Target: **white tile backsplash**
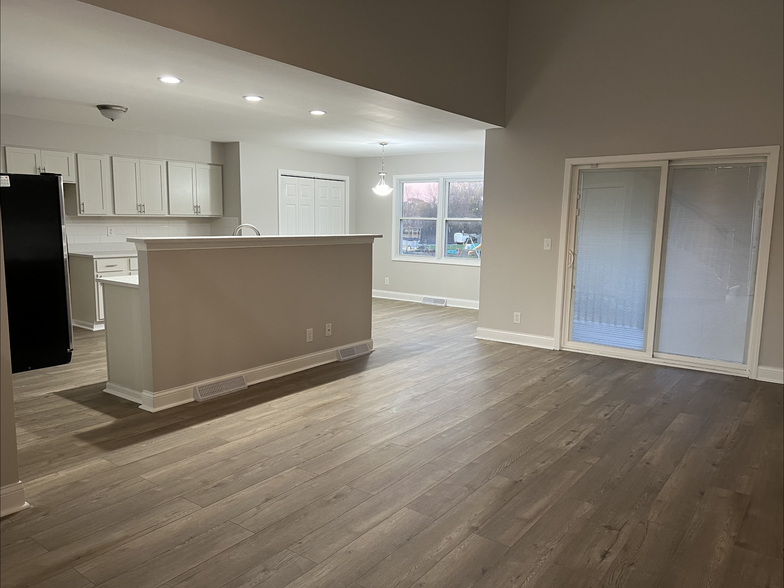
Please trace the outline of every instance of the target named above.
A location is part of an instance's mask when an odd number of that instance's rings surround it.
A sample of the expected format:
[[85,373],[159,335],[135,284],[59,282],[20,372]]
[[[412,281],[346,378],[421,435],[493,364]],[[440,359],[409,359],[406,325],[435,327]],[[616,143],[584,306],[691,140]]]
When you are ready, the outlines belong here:
[[[206,236],[211,234],[211,224],[216,219],[178,219],[168,218],[146,219],[125,218],[119,219],[72,217],[66,216],[66,235],[69,244],[98,244],[125,243],[128,236]],[[108,236],[108,230],[111,226],[114,230],[114,236]]]

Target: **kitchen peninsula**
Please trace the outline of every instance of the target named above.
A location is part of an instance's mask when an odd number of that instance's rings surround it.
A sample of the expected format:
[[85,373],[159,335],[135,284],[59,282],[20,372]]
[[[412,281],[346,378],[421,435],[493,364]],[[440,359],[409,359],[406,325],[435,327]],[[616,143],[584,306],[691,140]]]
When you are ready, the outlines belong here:
[[140,408],[153,412],[193,401],[199,391],[212,394],[223,389],[241,387],[328,363],[343,357],[371,351],[372,245],[377,235],[342,235],[334,236],[276,236],[131,238],[138,251],[138,275],[101,279],[104,286],[108,368],[107,392],[139,403]]

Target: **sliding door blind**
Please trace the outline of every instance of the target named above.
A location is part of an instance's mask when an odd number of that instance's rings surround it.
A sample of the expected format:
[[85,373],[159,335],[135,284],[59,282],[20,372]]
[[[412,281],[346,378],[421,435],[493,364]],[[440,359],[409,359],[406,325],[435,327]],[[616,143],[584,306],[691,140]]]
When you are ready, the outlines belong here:
[[657,352],[743,364],[746,360],[760,233],[760,218],[765,176],[765,164],[734,164],[675,167],[670,168],[663,279],[660,297],[660,312]]
[[660,168],[641,169],[580,170],[574,277],[571,340],[638,350],[643,350],[647,306],[660,177]]

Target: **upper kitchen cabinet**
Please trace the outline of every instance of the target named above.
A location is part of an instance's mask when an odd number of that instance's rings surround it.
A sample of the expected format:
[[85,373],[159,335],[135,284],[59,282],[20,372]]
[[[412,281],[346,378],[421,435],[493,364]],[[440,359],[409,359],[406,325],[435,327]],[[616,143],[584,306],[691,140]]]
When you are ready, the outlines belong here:
[[112,175],[115,215],[166,215],[168,211],[168,192],[165,161],[146,160],[134,158],[112,157]]
[[76,175],[75,154],[71,152],[64,152],[15,147],[5,147],[7,173],[38,175],[44,173],[60,174],[64,182],[72,183],[76,182]]
[[223,210],[222,169],[220,165],[197,164],[196,168],[197,186],[197,194],[198,214],[208,216],[222,216]]
[[109,156],[104,155],[79,154],[77,156],[78,188],[78,206],[77,215],[109,215],[113,213],[112,204],[110,160]]
[[221,216],[223,209],[222,175],[221,166],[215,165],[168,161],[169,211],[171,215],[194,216]]

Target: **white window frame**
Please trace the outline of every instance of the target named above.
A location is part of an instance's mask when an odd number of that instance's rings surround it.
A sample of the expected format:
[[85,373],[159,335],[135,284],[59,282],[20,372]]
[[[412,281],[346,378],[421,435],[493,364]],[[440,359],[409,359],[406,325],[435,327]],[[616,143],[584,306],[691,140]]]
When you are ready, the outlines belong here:
[[[415,174],[393,176],[393,204],[394,210],[392,236],[392,260],[419,263],[454,265],[479,266],[481,262],[479,257],[446,257],[445,236],[445,229],[447,220],[464,220],[472,222],[483,222],[483,218],[461,219],[446,216],[447,208],[447,187],[450,182],[461,181],[480,181],[484,183],[484,172],[456,172],[454,173]],[[438,204],[436,222],[436,256],[431,258],[420,256],[408,256],[400,254],[400,223],[402,219],[414,217],[403,217],[402,210],[403,184],[413,182],[438,182],[439,188]],[[425,217],[415,217],[426,220],[432,220]]]
[[[645,362],[662,365],[757,378],[762,325],[772,230],[780,147],[775,146],[616,156],[570,158],[566,160],[562,206],[554,338],[554,348]],[[755,288],[746,361],[744,365],[732,365],[722,362],[654,352],[654,323],[657,318],[660,285],[657,272],[652,278],[657,287],[653,292],[654,300],[650,301],[649,327],[645,353],[591,344],[579,344],[568,341],[568,326],[565,316],[569,299],[568,255],[573,227],[575,202],[573,198],[579,170],[586,167],[597,168],[612,168],[643,165],[662,166],[662,181],[654,256],[657,261],[661,254],[664,236],[662,228],[664,199],[668,184],[667,179],[668,169],[675,166],[729,162],[736,158],[754,158],[766,163],[766,175],[764,187]]]

